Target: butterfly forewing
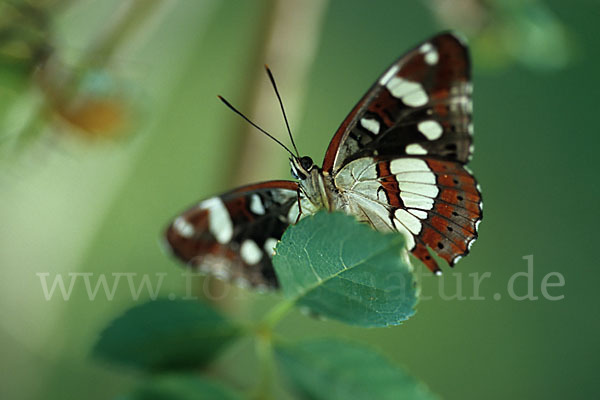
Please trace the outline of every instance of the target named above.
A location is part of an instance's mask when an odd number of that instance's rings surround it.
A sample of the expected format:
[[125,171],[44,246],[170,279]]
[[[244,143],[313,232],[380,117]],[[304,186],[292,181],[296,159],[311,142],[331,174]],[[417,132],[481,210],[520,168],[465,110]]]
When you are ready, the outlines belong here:
[[260,287],[269,288],[278,286],[271,260],[275,245],[287,227],[297,219],[298,198],[297,183],[288,181],[272,181],[240,188],[220,196],[205,200],[185,212],[175,219],[167,229],[166,236],[168,244],[175,255],[190,266],[198,267],[202,271],[226,280],[232,281],[242,286]]
[[467,49],[454,35],[448,33],[436,36],[413,49],[388,68],[359,102],[338,129],[327,151],[323,165],[323,171],[334,173],[350,161],[364,156],[399,157],[405,155],[421,156],[426,155],[466,163],[471,152],[471,98],[470,65]]

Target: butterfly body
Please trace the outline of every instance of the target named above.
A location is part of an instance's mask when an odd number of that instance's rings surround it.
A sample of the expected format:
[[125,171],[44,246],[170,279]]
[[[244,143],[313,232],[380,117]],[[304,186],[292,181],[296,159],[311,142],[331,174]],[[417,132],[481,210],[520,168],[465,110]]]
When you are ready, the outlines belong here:
[[326,152],[321,168],[308,157],[291,156],[291,173],[298,181],[271,181],[243,187],[200,203],[178,217],[167,230],[167,240],[174,253],[184,261],[221,278],[256,287],[277,287],[277,282],[271,262],[274,247],[286,228],[300,219],[321,209],[345,212],[381,231],[396,231],[405,235],[407,248],[433,272],[439,273],[440,269],[428,252],[429,247],[452,266],[468,253],[477,235],[477,229],[482,217],[481,195],[477,183],[465,165],[472,156],[471,91],[469,58],[466,45],[452,34],[446,33],[435,36],[407,53],[388,68],[353,109],[336,132]]

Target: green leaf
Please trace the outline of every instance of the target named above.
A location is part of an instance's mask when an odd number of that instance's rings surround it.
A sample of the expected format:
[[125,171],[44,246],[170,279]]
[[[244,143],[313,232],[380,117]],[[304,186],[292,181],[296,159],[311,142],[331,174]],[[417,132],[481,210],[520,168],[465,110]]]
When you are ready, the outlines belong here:
[[417,301],[417,290],[402,235],[398,233],[382,233],[374,230],[367,225],[357,222],[353,217],[340,213],[329,213],[324,211],[303,219],[297,224],[287,229],[276,249],[276,254],[273,259],[274,267],[285,296],[299,305],[308,307],[311,312],[348,323],[363,326],[380,326],[397,325],[414,314],[414,307]]
[[241,398],[236,393],[219,383],[195,376],[187,375],[167,375],[153,380],[140,387],[132,393],[126,396],[119,397],[118,400],[240,400]]
[[185,369],[200,367],[210,361],[222,350],[224,346],[239,334],[239,329],[209,306],[201,302],[179,300],[175,301],[157,300],[133,308],[115,320],[103,332],[93,351],[95,356],[109,361],[150,371]]
[[283,371],[289,378],[296,389],[307,397],[315,400],[356,399],[376,399],[380,400],[393,399],[429,400],[438,399],[427,388],[405,373],[403,369],[393,364],[374,350],[363,345],[330,339],[309,340],[294,344],[276,345],[275,350],[276,357],[281,366]]

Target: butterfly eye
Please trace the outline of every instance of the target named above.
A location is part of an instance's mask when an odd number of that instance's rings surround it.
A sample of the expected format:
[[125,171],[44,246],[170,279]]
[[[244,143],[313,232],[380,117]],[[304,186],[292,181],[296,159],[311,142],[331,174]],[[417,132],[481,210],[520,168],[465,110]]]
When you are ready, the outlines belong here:
[[313,165],[312,160],[308,157],[303,157],[299,159],[294,158],[294,159],[290,158],[291,173],[296,179],[303,180],[307,178],[306,172],[310,169],[305,166],[308,162],[309,167]]
[[301,158],[300,159],[300,164],[304,170],[309,171],[314,164],[313,160],[310,157],[306,156]]

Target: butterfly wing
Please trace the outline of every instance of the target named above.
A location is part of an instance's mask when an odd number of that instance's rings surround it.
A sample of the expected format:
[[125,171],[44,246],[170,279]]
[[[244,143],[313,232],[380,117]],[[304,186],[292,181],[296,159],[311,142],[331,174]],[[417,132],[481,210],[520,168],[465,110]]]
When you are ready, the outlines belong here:
[[468,162],[472,149],[470,62],[467,49],[461,41],[449,32],[434,37],[413,49],[389,67],[351,112],[335,134],[325,156],[323,171],[333,177],[335,185],[346,199],[351,212],[381,230],[397,230],[406,235],[408,248],[436,274],[440,269],[427,250],[428,245],[452,266],[468,252],[477,235],[477,227],[482,218],[481,197],[476,181],[464,165]]
[[167,243],[174,255],[186,263],[214,276],[245,286],[269,288],[277,287],[277,281],[271,261],[274,247],[288,226],[296,222],[298,211],[298,183],[289,181],[270,181],[240,188],[217,197],[210,198],[189,209],[176,218],[166,230]]
[[352,160],[365,156],[398,157],[405,155],[428,155],[464,163],[468,161],[471,150],[471,100],[470,63],[467,49],[457,37],[448,32],[434,37],[413,49],[390,66],[353,109],[338,129],[327,150],[323,164],[323,170],[333,175],[342,167]]
[[390,160],[384,160],[371,157],[365,157],[355,160],[343,167],[335,178],[335,184],[346,199],[350,213],[382,231],[399,231],[406,237],[408,249],[435,273],[440,271],[439,267],[427,250],[427,245],[452,266],[468,253],[477,236],[477,229],[482,216],[481,205],[481,197],[476,181],[468,171],[459,163],[431,158],[402,157]]

